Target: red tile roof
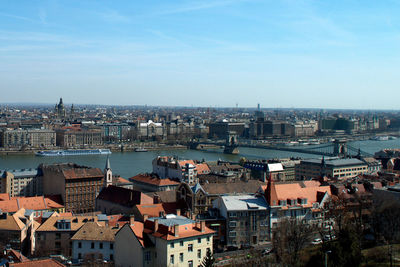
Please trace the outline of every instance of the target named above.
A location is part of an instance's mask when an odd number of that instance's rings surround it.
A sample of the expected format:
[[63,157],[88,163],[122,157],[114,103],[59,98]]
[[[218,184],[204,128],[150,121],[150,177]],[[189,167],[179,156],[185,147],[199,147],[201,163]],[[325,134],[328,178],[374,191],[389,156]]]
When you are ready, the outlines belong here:
[[35,260],[18,263],[10,263],[10,267],[16,266],[21,267],[38,267],[36,266],[45,267],[55,267],[66,266],[57,261],[52,259],[44,259],[42,260]]
[[155,176],[152,176],[148,174],[140,174],[130,178],[130,180],[148,184],[159,186],[180,185],[179,184],[179,183],[172,180],[168,178],[162,179],[159,178]]
[[2,211],[9,212],[14,213],[12,212],[17,212],[20,208],[24,208],[28,210],[36,210],[34,211],[42,210],[46,210],[63,208],[63,205],[52,200],[52,199],[41,196],[36,196],[38,197],[14,197],[10,199],[12,200],[6,200],[0,201],[0,208]]
[[150,217],[158,217],[160,213],[160,212],[164,212],[164,214],[174,214],[176,213],[177,205],[176,203],[159,203],[157,204],[149,204],[137,205],[136,207],[139,212],[142,216],[146,214]]

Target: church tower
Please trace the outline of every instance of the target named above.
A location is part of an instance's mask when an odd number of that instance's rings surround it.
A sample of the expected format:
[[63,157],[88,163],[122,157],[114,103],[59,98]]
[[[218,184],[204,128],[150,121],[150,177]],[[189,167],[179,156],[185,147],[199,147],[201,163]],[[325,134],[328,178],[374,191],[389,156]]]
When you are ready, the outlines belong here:
[[109,157],[107,157],[106,165],[104,171],[104,179],[103,186],[105,187],[109,187],[107,186],[112,185],[112,172],[110,164]]

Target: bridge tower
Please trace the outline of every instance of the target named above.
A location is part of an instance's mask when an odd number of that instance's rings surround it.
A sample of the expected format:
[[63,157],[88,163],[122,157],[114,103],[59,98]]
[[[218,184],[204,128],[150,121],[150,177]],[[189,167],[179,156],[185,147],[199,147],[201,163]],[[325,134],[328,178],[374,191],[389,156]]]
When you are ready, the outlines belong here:
[[334,150],[333,154],[336,156],[342,157],[346,157],[347,155],[348,150],[347,147],[347,140],[343,139],[335,139],[333,143],[334,143]]
[[238,143],[238,136],[236,132],[234,131],[228,131],[226,135],[226,142],[224,150],[224,153],[229,154],[239,154]]

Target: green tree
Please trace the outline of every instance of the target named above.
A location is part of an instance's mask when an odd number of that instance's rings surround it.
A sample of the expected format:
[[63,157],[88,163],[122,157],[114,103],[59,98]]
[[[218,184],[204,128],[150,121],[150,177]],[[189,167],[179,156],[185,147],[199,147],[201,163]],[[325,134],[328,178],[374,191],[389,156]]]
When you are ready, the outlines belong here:
[[214,265],[215,259],[212,254],[210,249],[208,249],[206,253],[206,255],[203,259],[202,263],[201,264],[202,267],[212,267]]

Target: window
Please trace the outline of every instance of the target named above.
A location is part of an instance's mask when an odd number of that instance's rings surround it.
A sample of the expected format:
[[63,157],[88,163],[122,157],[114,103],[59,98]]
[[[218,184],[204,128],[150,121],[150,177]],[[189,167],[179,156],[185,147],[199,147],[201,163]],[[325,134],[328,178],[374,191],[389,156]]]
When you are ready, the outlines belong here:
[[201,238],[198,238],[198,243],[201,243]]
[[188,252],[193,252],[193,244],[188,244]]
[[171,248],[174,248],[174,242],[171,242],[170,245]]
[[191,260],[189,261],[188,262],[188,267],[193,267],[193,261]]
[[61,244],[58,240],[56,243],[55,241],[55,247],[56,249],[60,249],[61,248]]
[[110,250],[113,250],[113,243],[110,243]]
[[82,254],[80,253],[78,253],[78,259],[82,259]]
[[95,245],[93,241],[91,244],[91,249],[94,249],[95,247]]
[[179,259],[180,257],[180,262],[183,262],[184,260],[184,254],[182,253],[180,253]]
[[82,243],[80,241],[78,244],[78,248],[82,248]]
[[55,239],[61,239],[61,234],[60,233],[56,233],[56,235]]
[[236,212],[230,212],[229,215],[231,217],[236,217]]
[[113,254],[110,254],[110,261],[111,261],[115,260],[113,258]]
[[184,242],[182,241],[180,241],[180,245],[181,247],[184,246]]
[[236,232],[234,231],[230,231],[229,233],[229,237],[236,237]]
[[151,252],[150,251],[146,251],[145,254],[144,259],[145,257],[145,261],[149,262],[151,259]]
[[174,254],[170,255],[170,264],[174,264],[174,255],[172,255]]
[[236,227],[237,223],[236,221],[230,221],[229,223],[229,227],[233,227],[232,228]]
[[197,257],[200,258],[201,258],[201,249],[198,249],[197,252]]
[[210,237],[208,235],[207,237],[207,242],[211,241],[210,240]]
[[99,243],[99,249],[103,249],[103,243]]

